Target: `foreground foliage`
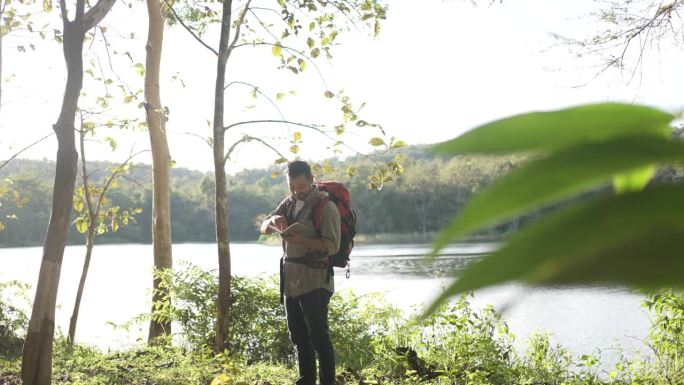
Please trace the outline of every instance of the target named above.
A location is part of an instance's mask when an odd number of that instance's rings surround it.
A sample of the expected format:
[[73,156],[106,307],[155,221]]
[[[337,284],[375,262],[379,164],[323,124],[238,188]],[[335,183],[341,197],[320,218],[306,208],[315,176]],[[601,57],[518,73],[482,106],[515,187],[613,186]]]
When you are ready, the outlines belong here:
[[438,237],[434,245],[435,253],[451,241],[475,231],[540,208],[585,194],[597,188],[611,186],[612,192],[573,202],[509,238],[500,249],[466,268],[433,306],[455,294],[513,280],[536,284],[615,284],[653,290],[665,287],[681,287],[684,270],[681,257],[684,235],[684,208],[681,204],[683,186],[668,184],[657,186],[649,185],[659,166],[684,162],[684,143],[671,128],[676,116],[645,106],[611,103],[585,105],[556,111],[526,113],[485,124],[438,146],[437,150],[453,154],[508,154],[526,152],[534,159],[486,189],[473,199]]
[[[470,305],[468,296],[462,296],[440,308],[428,319],[407,318],[376,296],[356,296],[346,291],[335,295],[331,304],[331,324],[338,357],[338,384],[531,384],[684,384],[684,340],[682,332],[684,325],[684,295],[672,292],[663,292],[649,297],[643,304],[653,314],[653,327],[646,343],[651,350],[649,357],[620,357],[614,368],[602,367],[600,356],[588,354],[577,357],[555,343],[549,335],[540,333],[531,336],[524,354],[514,349],[515,338],[497,312],[491,307],[477,308]],[[251,384],[258,385],[293,384],[296,374],[293,350],[288,340],[275,278],[240,278],[234,281],[235,306],[230,340],[224,354],[214,355],[211,350],[211,321],[215,298],[213,275],[196,267],[189,266],[165,277],[173,303],[172,309],[161,309],[154,317],[171,317],[182,329],[172,338],[157,346],[136,346],[119,352],[102,352],[92,347],[67,345],[65,338],[58,338],[55,344],[54,384],[158,384],[162,385],[199,384]],[[20,365],[17,355],[7,354],[5,349],[0,358],[0,384],[18,384]],[[9,339],[4,336],[1,342],[23,340],[23,330],[14,328]],[[5,315],[9,305],[5,296],[0,308]],[[0,330],[8,330],[6,316],[0,325]]]

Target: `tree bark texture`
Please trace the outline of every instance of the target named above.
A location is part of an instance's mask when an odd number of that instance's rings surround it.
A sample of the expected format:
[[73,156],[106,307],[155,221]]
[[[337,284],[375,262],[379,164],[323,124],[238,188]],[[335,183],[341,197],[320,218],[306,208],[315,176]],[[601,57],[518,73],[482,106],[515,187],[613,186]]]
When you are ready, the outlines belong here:
[[[68,335],[68,341],[70,344],[74,344],[75,338],[75,333],[80,309],[80,305],[88,272],[94,244],[94,235],[95,231],[93,222],[90,223],[86,240],[86,254],[79,284],[72,314],[70,321]],[[96,220],[93,217],[91,221]]]
[[63,24],[63,49],[67,70],[67,78],[62,107],[57,121],[53,127],[58,141],[55,178],[53,192],[52,209],[43,248],[42,260],[30,319],[22,354],[22,384],[27,385],[50,385],[51,378],[55,307],[64,251],[68,236],[72,208],[78,156],[75,146],[75,127],[74,123],[80,94],[83,84],[83,59],[82,55],[85,33],[101,21],[114,4],[115,0],[100,0],[86,14],[85,9],[85,0],[77,0],[74,20],[70,22],[67,16],[65,0],[59,0]]
[[37,287],[27,334],[23,350],[22,365],[22,380],[24,385],[49,385],[51,381],[52,357],[52,347],[54,335],[54,326],[55,306],[64,250],[67,240],[71,214],[78,156],[75,146],[74,123],[79,96],[83,82],[83,68],[82,49],[86,30],[78,19],[73,22],[64,21],[64,34],[63,49],[68,71],[66,87],[61,111],[57,123],[53,126],[58,142],[58,146],[52,204],[52,208],[45,240]]
[[215,213],[216,235],[218,250],[219,282],[215,341],[214,346],[216,352],[222,352],[225,348],[225,344],[228,336],[231,299],[231,265],[228,230],[227,207],[227,183],[225,166],[226,162],[224,153],[225,149],[224,111],[225,75],[228,56],[228,50],[230,30],[232,0],[224,0],[223,6],[219,48],[218,52],[213,130],[213,148],[215,175]]
[[[147,124],[150,136],[153,165],[153,188],[152,237],[155,269],[163,270],[172,268],[172,245],[170,211],[170,156],[165,127],[166,116],[161,105],[160,88],[160,70],[165,14],[164,3],[158,0],[147,0],[147,7],[149,19],[148,36],[146,47],[146,68],[144,89]],[[150,322],[148,342],[153,342],[155,338],[164,335],[171,335],[171,323],[167,321],[157,322],[153,318]],[[155,302],[168,301],[167,289],[161,288],[159,279],[153,277],[153,298],[152,313],[155,308]]]
[[[2,52],[2,45],[3,37],[4,36],[0,35],[0,111],[2,107],[2,82],[3,84],[2,77],[2,63],[3,59]],[[1,15],[0,13],[0,17],[1,19]]]

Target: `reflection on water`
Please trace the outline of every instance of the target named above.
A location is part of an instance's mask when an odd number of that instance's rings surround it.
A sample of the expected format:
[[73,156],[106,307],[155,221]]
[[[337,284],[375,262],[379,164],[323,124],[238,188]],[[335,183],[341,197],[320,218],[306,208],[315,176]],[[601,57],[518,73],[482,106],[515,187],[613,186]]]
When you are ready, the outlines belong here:
[[[547,331],[553,334],[553,339],[576,354],[595,353],[597,348],[602,351],[604,370],[616,361],[616,342],[628,353],[645,350],[641,341],[648,333],[649,322],[647,314],[639,308],[643,297],[622,288],[590,287],[556,288],[529,288],[516,284],[507,284],[477,291],[472,302],[474,306],[494,305],[503,315],[517,339],[518,348],[524,349],[527,336],[536,331]],[[339,273],[334,277],[337,290],[351,289],[358,294],[382,292],[390,303],[394,303],[408,314],[417,312],[436,297],[453,279],[452,274],[496,247],[492,244],[469,243],[449,246],[431,263],[422,257],[430,252],[430,245],[396,245],[356,246],[352,254],[352,272],[350,280]],[[118,348],[144,338],[144,328],[128,333],[108,327],[108,321],[121,324],[149,309],[152,261],[152,245],[97,245],[95,249],[81,307],[77,340],[104,348]],[[231,244],[232,274],[246,276],[269,275],[277,274],[281,247],[256,244]],[[60,306],[56,312],[56,324],[63,332],[67,329],[85,253],[84,246],[71,246],[66,248],[57,301]],[[42,249],[38,247],[26,248],[0,249],[0,281],[18,279],[35,285],[38,274]],[[215,244],[180,244],[173,247],[174,263],[185,260],[208,270],[218,269]]]
[[428,245],[394,245],[390,247],[386,245],[374,246],[360,246],[354,249],[352,256],[352,262],[355,275],[378,275],[411,278],[439,278],[463,268],[468,264],[482,255],[490,252],[495,249],[495,244],[467,243],[456,246],[448,246],[440,252],[440,256],[433,259],[428,259],[424,257],[432,251]]

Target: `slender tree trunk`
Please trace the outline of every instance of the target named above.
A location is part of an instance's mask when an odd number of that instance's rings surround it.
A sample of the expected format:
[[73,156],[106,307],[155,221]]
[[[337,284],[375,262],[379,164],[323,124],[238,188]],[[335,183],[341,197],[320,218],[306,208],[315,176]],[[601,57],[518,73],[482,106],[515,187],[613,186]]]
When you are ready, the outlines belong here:
[[51,381],[52,355],[52,347],[54,335],[54,326],[55,306],[64,250],[67,240],[71,214],[78,156],[75,146],[74,123],[78,100],[83,82],[83,68],[82,49],[86,30],[79,20],[71,22],[65,19],[63,47],[68,73],[66,88],[61,111],[57,123],[53,126],[58,142],[58,146],[51,215],[44,244],[42,260],[29,326],[23,350],[22,367],[22,380],[24,385],[49,385]]
[[88,230],[86,238],[86,243],[87,249],[81,276],[78,288],[75,302],[70,321],[68,335],[68,343],[73,344],[75,340],[75,334],[78,318],[82,296],[87,276],[93,248],[94,244],[94,240],[95,228],[93,224],[96,219],[91,217],[91,223]]
[[[2,82],[3,84],[2,77],[2,62],[3,58],[2,51],[2,45],[3,37],[1,33],[0,35],[0,110],[2,107]],[[2,13],[0,13],[0,18],[1,20]]]
[[[162,1],[156,0],[147,0],[147,7],[149,19],[148,37],[146,47],[146,67],[144,91],[147,123],[150,136],[153,162],[153,187],[152,234],[155,270],[172,269],[172,248],[170,210],[170,156],[165,127],[165,113],[161,105],[160,90],[160,66],[162,49],[165,12]],[[149,330],[148,342],[152,342],[158,336],[171,334],[171,321],[158,322],[151,319]],[[161,288],[159,279],[153,278],[153,297],[152,312],[155,308],[155,302],[168,301],[167,289]]]
[[55,306],[65,245],[67,241],[72,207],[78,155],[75,146],[74,122],[80,94],[83,84],[83,44],[86,31],[93,27],[102,20],[112,7],[115,0],[99,0],[86,14],[85,9],[85,0],[77,0],[74,22],[68,20],[65,0],[60,0],[60,7],[64,29],[63,34],[63,51],[67,68],[67,79],[62,107],[57,121],[53,128],[57,137],[58,145],[52,207],[43,249],[43,254],[35,296],[22,356],[22,385],[50,385],[51,377]]
[[215,342],[214,346],[216,353],[224,350],[228,334],[231,298],[230,288],[231,284],[231,265],[228,230],[227,207],[227,185],[225,165],[224,143],[225,139],[224,130],[224,112],[225,76],[228,53],[232,0],[224,0],[223,5],[221,30],[217,64],[217,73],[215,91],[213,154],[215,171],[215,212],[216,234],[218,249],[219,282]]

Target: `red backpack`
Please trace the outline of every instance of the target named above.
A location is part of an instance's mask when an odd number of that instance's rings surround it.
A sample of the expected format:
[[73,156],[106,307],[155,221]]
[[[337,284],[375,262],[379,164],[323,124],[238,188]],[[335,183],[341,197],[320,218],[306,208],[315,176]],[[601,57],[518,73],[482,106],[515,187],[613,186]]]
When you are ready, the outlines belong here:
[[347,188],[340,182],[328,181],[323,182],[316,182],[315,185],[320,191],[324,191],[328,193],[328,197],[320,199],[313,208],[313,220],[316,231],[320,232],[322,209],[328,201],[332,201],[337,207],[340,215],[341,225],[340,248],[336,254],[329,256],[329,266],[346,268],[346,277],[349,278],[350,272],[350,254],[354,245],[354,237],[356,233],[357,219],[356,214],[351,206],[350,194]]

